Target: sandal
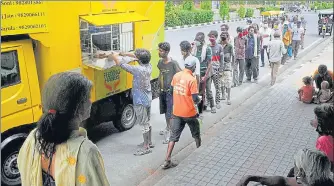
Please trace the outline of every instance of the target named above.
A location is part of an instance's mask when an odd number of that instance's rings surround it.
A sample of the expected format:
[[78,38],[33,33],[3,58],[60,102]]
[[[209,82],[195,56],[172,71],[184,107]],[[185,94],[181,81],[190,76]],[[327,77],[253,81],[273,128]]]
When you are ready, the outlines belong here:
[[[140,147],[143,147],[144,146],[144,142],[141,143],[136,146]],[[149,145],[150,148],[154,148],[156,146],[152,143],[150,144]]]
[[168,144],[169,142],[169,140],[165,140],[164,139],[163,144]]
[[164,135],[165,134],[165,130],[161,130],[159,133],[159,135]]
[[133,154],[136,156],[140,156],[148,154],[152,152],[152,150],[150,149],[138,149],[136,153]]
[[178,165],[174,163],[170,160],[167,161],[167,159],[162,166],[162,169],[166,169],[164,170],[171,168],[173,168],[177,166]]

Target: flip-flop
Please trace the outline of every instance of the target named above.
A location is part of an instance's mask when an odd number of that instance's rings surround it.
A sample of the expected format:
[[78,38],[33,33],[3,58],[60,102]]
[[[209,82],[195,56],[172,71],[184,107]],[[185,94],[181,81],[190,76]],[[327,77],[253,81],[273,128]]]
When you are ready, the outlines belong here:
[[[136,146],[140,147],[143,147],[144,146],[144,142],[141,143]],[[154,148],[156,146],[152,143],[150,144],[149,145],[150,148]]]
[[166,162],[162,165],[162,169],[166,169],[164,170],[176,167],[178,164],[174,163],[170,160],[171,161],[164,161]]
[[169,142],[169,140],[165,140],[164,139],[163,144],[168,144]]
[[164,135],[165,134],[165,130],[161,130],[159,133],[159,135]]
[[152,150],[150,149],[138,149],[136,153],[133,154],[136,156],[140,156],[148,154],[152,152]]

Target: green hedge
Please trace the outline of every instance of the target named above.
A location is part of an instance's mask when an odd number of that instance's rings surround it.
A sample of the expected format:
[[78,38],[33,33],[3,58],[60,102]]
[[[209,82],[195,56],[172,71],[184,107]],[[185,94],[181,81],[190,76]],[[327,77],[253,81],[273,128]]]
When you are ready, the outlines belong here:
[[246,14],[246,10],[244,6],[241,6],[238,10],[237,12],[239,17],[241,18],[245,18]]
[[254,9],[252,8],[247,8],[246,10],[245,17],[253,17],[254,15]]
[[219,14],[223,21],[224,20],[229,20],[230,18],[229,11],[230,13],[229,3],[226,1],[224,1],[220,3],[219,12]]
[[329,2],[315,2],[315,3],[311,5],[311,9],[314,9],[315,6],[317,6],[317,10],[328,9],[332,9],[333,7],[333,2],[327,3]]
[[208,22],[212,22],[214,14],[213,11],[209,10],[196,10],[196,9],[191,11],[187,10],[184,10],[178,7],[173,7],[175,8],[170,9],[170,11],[166,11],[165,18],[165,25],[166,27],[170,27],[186,25],[204,23]]
[[261,7],[259,8],[260,12],[271,11],[278,11],[281,9],[279,7],[271,6],[267,7]]

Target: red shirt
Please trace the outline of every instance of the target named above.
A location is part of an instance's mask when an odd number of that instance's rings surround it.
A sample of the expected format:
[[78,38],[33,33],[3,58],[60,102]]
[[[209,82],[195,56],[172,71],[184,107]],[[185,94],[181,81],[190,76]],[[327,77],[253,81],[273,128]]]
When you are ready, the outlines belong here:
[[312,99],[313,99],[314,87],[311,85],[306,85],[304,86],[300,89],[301,93],[300,91],[301,97],[301,101],[305,102],[306,103],[311,103]]

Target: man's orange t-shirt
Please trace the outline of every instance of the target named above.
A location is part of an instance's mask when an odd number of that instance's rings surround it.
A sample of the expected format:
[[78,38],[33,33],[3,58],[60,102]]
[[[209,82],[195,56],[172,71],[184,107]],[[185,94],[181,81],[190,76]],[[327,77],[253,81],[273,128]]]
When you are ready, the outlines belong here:
[[187,69],[184,69],[184,70],[175,74],[172,80],[171,84],[173,87],[173,115],[181,117],[191,117],[196,116],[197,112],[192,96],[192,94],[198,94],[197,80],[196,79],[193,75],[191,71]]

